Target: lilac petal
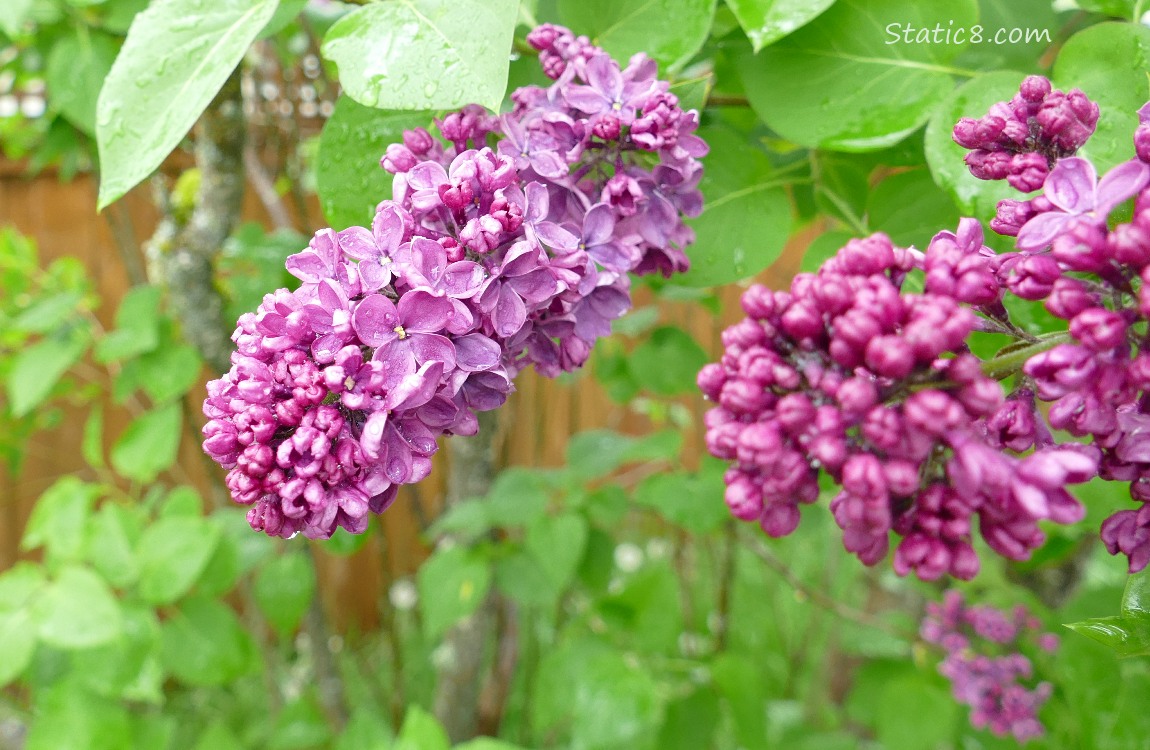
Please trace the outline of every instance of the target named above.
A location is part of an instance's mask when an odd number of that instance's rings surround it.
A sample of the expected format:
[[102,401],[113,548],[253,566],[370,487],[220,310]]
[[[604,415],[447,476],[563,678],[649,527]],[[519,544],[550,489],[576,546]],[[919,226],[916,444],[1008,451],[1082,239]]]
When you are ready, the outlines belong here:
[[391,281],[392,277],[390,262],[386,265],[374,260],[364,260],[359,263],[358,268],[362,282],[365,288],[370,291],[376,291],[384,287]]
[[377,212],[372,223],[372,231],[378,250],[389,256],[402,242],[405,231],[405,223],[397,207],[386,203]]
[[1014,496],[1030,518],[1035,519],[1041,519],[1048,518],[1050,510],[1048,504],[1047,491],[1034,485],[1023,482],[1015,482],[1012,489]]
[[395,484],[402,484],[409,481],[412,471],[412,456],[410,450],[396,430],[392,428],[387,431],[385,436],[386,450],[386,456],[384,460],[384,470],[389,480]]
[[413,409],[427,403],[434,395],[442,379],[444,367],[442,362],[427,362],[417,371],[402,378],[388,393],[383,403],[383,409],[390,411],[399,411]]
[[605,286],[597,289],[595,293],[588,297],[587,302],[595,312],[609,319],[614,319],[623,315],[631,307],[631,300],[627,293],[617,288],[609,286]]
[[1150,180],[1150,166],[1138,160],[1132,160],[1115,166],[1101,179],[1097,187],[1097,194],[1094,210],[1100,215],[1107,215],[1114,207],[1138,193]]
[[[524,216],[524,220],[529,223],[536,223],[546,220],[549,210],[549,193],[546,187],[538,182],[529,183],[525,190],[527,202],[527,209]],[[564,164],[564,173],[567,165]]]
[[524,301],[533,305],[538,305],[560,291],[558,282],[547,268],[538,268],[529,273],[507,281],[524,300]]
[[1079,501],[1063,488],[1057,488],[1050,491],[1048,497],[1049,519],[1057,523],[1064,524],[1076,523],[1085,517],[1085,508]]
[[374,237],[370,231],[362,227],[352,226],[338,233],[341,248],[346,254],[358,260],[369,260],[377,258],[379,254]]
[[454,347],[450,339],[440,335],[434,334],[415,333],[409,335],[410,346],[417,363],[441,362],[448,372],[456,367],[456,355]]
[[[549,150],[538,150],[531,153],[530,160],[531,167],[541,176],[553,180],[559,180],[566,176],[569,171],[568,164],[557,152]],[[543,215],[546,216],[546,204],[544,204]]]
[[615,222],[613,211],[607,204],[599,203],[591,207],[584,218],[582,227],[583,243],[589,247],[602,244],[610,241],[614,232]]
[[973,218],[965,217],[960,219],[957,232],[955,238],[958,246],[967,254],[976,252],[984,245],[984,235],[981,222]]
[[442,394],[438,394],[427,403],[418,409],[417,414],[418,419],[426,425],[432,428],[441,430],[451,425],[457,418],[460,408],[449,398]]
[[347,308],[349,301],[341,286],[328,278],[320,282],[316,290],[318,299],[324,309],[329,312]]
[[330,333],[316,339],[311,346],[312,357],[320,364],[325,364],[334,361],[335,356],[345,344],[345,337],[338,335],[340,334]]
[[414,238],[411,243],[411,266],[424,278],[417,281],[409,282],[415,285],[424,285],[433,288],[437,286],[447,264],[446,250],[437,242],[423,238]]
[[449,299],[422,290],[409,291],[400,297],[398,305],[398,315],[404,329],[409,332],[434,333],[443,330],[453,314],[453,307]]
[[1030,251],[1039,250],[1050,245],[1055,238],[1066,232],[1070,223],[1075,219],[1074,215],[1058,212],[1047,212],[1038,215],[1028,221],[1020,230],[1016,242],[1017,249],[1024,251]]
[[602,93],[605,98],[616,101],[621,99],[623,88],[623,78],[617,65],[611,57],[605,54],[600,54],[595,56],[585,65],[584,76],[590,86]]
[[491,319],[496,332],[501,336],[506,337],[514,335],[523,325],[526,320],[526,308],[522,300],[509,285],[505,284],[500,287],[498,299]]
[[587,113],[594,113],[602,111],[608,107],[609,103],[602,93],[589,86],[570,85],[562,94],[569,106]]
[[1072,157],[1060,160],[1045,180],[1044,188],[1046,197],[1057,207],[1071,214],[1085,213],[1095,208],[1095,192],[1097,180],[1096,172],[1091,162],[1082,158]]
[[547,245],[555,250],[572,251],[578,249],[580,240],[576,234],[559,225],[552,222],[541,222],[536,227],[536,232],[539,238]]
[[476,263],[469,261],[458,261],[448,265],[443,275],[442,287],[449,296],[457,298],[470,298],[481,286],[485,277],[485,270]]
[[501,350],[498,344],[488,337],[478,333],[474,333],[454,339],[457,368],[470,372],[489,370],[497,366],[501,359]]
[[435,435],[427,426],[417,419],[406,419],[396,424],[397,431],[412,452],[417,455],[427,457],[437,452],[438,448]]
[[287,271],[304,282],[315,283],[322,279],[330,277],[330,268],[321,258],[311,251],[303,251],[303,252],[291,255],[284,261]]
[[452,298],[453,314],[446,328],[447,332],[454,335],[460,335],[469,332],[475,325],[475,317],[469,307],[461,300]]
[[393,340],[390,344],[378,348],[373,356],[373,361],[378,361],[383,365],[385,374],[385,383],[388,388],[393,387],[405,377],[416,372],[418,367],[411,343],[410,338],[402,340]]
[[361,432],[360,441],[361,448],[367,457],[373,459],[378,459],[380,455],[380,450],[389,415],[388,411],[376,411],[367,419]]
[[396,329],[400,324],[400,315],[395,305],[385,296],[378,294],[370,294],[357,305],[352,318],[352,325],[361,341],[367,346],[378,347],[396,340],[398,336]]
[[633,264],[633,260],[622,244],[614,241],[588,246],[588,253],[603,266],[612,270],[627,271]]
[[528,242],[524,241],[515,243],[507,252],[501,265],[501,273],[505,276],[518,276],[529,272],[539,265],[541,249]]

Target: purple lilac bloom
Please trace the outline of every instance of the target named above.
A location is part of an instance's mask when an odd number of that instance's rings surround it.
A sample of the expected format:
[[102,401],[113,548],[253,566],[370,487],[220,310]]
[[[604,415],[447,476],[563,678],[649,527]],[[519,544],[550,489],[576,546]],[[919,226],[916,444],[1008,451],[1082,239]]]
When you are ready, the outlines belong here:
[[1065,93],[1052,89],[1050,81],[1040,76],[1030,76],[1023,81],[1017,94],[1008,102],[997,102],[981,119],[963,118],[954,126],[953,140],[970,151],[965,161],[974,177],[986,180],[1004,180],[1025,194],[1041,187],[1050,170],[1058,160],[1074,154],[1093,133],[1099,116],[1098,106],[1077,89]]
[[[979,562],[973,546],[974,521],[993,550],[1011,559],[1025,559],[1044,540],[1038,521],[1068,523],[1081,519],[1082,508],[1064,487],[1093,477],[1098,459],[1090,450],[1055,449],[1038,426],[1027,426],[1022,393],[1005,400],[1000,385],[985,374],[964,343],[979,319],[968,305],[991,306],[1000,295],[993,270],[993,254],[982,246],[980,227],[964,221],[957,232],[937,235],[925,254],[893,246],[884,234],[849,242],[815,274],[798,274],[788,292],[774,292],[755,284],[742,299],[747,318],[723,332],[723,358],[701,370],[697,381],[705,396],[717,405],[706,414],[706,445],[713,455],[728,462],[726,501],[736,518],[758,522],[771,537],[790,534],[800,521],[799,505],[818,500],[820,475],[828,475],[841,489],[829,503],[847,549],[871,566],[889,555],[891,531],[898,537],[893,562],[896,572],[932,581],[947,573],[966,580],[977,574]],[[900,288],[909,271],[926,270],[926,293],[907,294]],[[1001,450],[1007,443],[1039,448],[1026,458]]]
[[379,204],[370,229],[320,230],[305,251],[287,258],[287,269],[303,283],[296,291],[278,290],[238,321],[231,371],[208,385],[203,449],[228,471],[227,484],[236,502],[250,506],[249,523],[269,535],[327,538],[339,527],[358,533],[394,500],[399,486],[426,478],[441,436],[475,434],[476,412],[498,408],[512,391],[515,374],[530,365],[549,377],[582,366],[595,343],[631,305],[629,273],[686,271],[685,247],[694,237],[682,220],[702,210],[698,186],[706,145],[696,135],[698,113],[683,111],[647,56],[637,54],[624,69],[600,49],[560,27],[545,25],[528,35],[552,86],[522,88],[511,94],[516,109],[500,118],[473,104],[436,122],[443,143],[422,128],[407,132],[382,155],[381,166],[393,175],[392,197]]
[[1020,647],[1034,643],[1041,651],[1052,652],[1058,647],[1057,637],[1049,633],[1040,633],[1041,623],[1020,605],[1008,613],[986,605],[967,606],[959,591],[951,590],[945,593],[941,602],[929,602],[920,629],[920,635],[926,642],[941,649],[945,655],[937,670],[951,682],[954,698],[971,708],[970,721],[976,728],[988,730],[1000,737],[1011,736],[1020,743],[1043,736],[1045,730],[1038,717],[1038,712],[1054,690],[1049,682],[1035,681],[1032,661],[1020,651]]

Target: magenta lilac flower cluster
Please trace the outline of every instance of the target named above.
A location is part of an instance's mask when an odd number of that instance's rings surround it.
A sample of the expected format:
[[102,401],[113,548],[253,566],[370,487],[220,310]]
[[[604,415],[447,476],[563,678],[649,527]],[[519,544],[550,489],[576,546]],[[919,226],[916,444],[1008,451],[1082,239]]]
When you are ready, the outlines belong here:
[[978,119],[962,118],[954,128],[953,134],[955,142],[971,151],[964,160],[976,178],[992,180],[1006,179],[1010,185],[1025,193],[1039,189],[1056,160],[1074,154],[1094,131],[1099,115],[1098,106],[1077,89],[1065,93],[1052,89],[1050,81],[1040,76],[1030,76],[1023,81],[1018,94],[1009,101],[995,104],[986,115]]
[[[966,579],[975,576],[980,565],[971,541],[976,517],[982,537],[1001,555],[1023,560],[1044,538],[1036,523],[1047,518],[1064,524],[1082,518],[1082,508],[1064,486],[1093,476],[1097,459],[1087,451],[1051,446],[1030,401],[1004,398],[1000,384],[982,372],[979,361],[964,348],[979,319],[968,305],[998,306],[998,292],[977,224],[965,221],[958,233],[940,232],[925,253],[893,246],[884,234],[849,242],[815,274],[799,274],[788,292],[774,292],[755,284],[742,299],[747,318],[723,332],[724,356],[699,372],[699,387],[717,406],[706,414],[706,443],[712,455],[734,462],[727,474],[726,500],[736,518],[758,521],[769,536],[789,535],[799,523],[799,504],[817,500],[820,474],[826,473],[841,489],[830,505],[847,549],[871,566],[888,555],[890,531],[901,537],[894,555],[895,570],[930,580],[947,573]],[[906,294],[901,287],[909,271],[926,268],[925,293]]]
[[971,708],[970,721],[976,728],[989,730],[1000,737],[1011,736],[1020,743],[1044,735],[1044,729],[1036,714],[1053,692],[1049,682],[1035,682],[1032,661],[1019,650],[1025,644],[1033,642],[1043,651],[1052,652],[1059,646],[1057,637],[1049,633],[1040,633],[1041,623],[1019,604],[1009,614],[987,605],[967,606],[960,592],[950,590],[940,603],[927,603],[927,611],[920,628],[920,634],[925,641],[942,649],[946,655],[937,669],[951,682],[954,698]]
[[[1083,509],[1066,488],[1097,476],[1128,483],[1141,509],[1120,511],[1104,523],[1101,536],[1112,553],[1126,554],[1132,573],[1150,561],[1150,353],[1143,353],[1150,321],[1150,166],[1139,158],[1117,165],[1099,180],[1092,162],[1073,155],[1094,130],[1099,110],[1080,91],[1055,92],[1044,78],[1029,77],[1011,101],[994,105],[981,120],[962,119],[955,128],[954,141],[973,150],[966,161],[976,177],[1007,180],[1022,191],[1044,190],[1027,201],[1002,201],[992,228],[1016,239],[1016,251],[998,254],[984,245],[980,224],[970,218],[932,238],[925,252],[894,247],[881,235],[852,241],[813,275],[799,275],[787,293],[752,286],[742,300],[748,318],[724,333],[724,357],[700,372],[699,386],[716,405],[707,416],[707,445],[715,456],[733,462],[727,476],[726,499],[736,517],[758,521],[769,535],[787,535],[799,521],[798,505],[815,501],[823,474],[841,489],[830,505],[848,549],[870,565],[887,556],[890,531],[901,537],[894,554],[895,571],[931,580],[946,573],[969,579],[979,570],[972,544],[974,526],[994,551],[1010,559],[1026,559],[1044,540],[1038,522],[1070,523],[1083,518]],[[1013,323],[1004,300],[1007,295],[1043,305],[1067,327],[1038,338]],[[970,353],[968,338],[975,330],[1013,337],[995,359],[982,363]],[[1150,105],[1142,109],[1133,149],[1141,156],[1150,142]],[[1112,226],[1112,214],[1135,197],[1131,221]],[[903,280],[921,273],[923,293],[908,293]],[[1055,430],[1089,441],[1057,443]]]
[[272,535],[328,538],[338,526],[358,533],[395,498],[398,487],[427,477],[440,436],[475,434],[477,413],[502,405],[518,372],[529,364],[548,376],[580,367],[594,344],[630,306],[629,273],[675,273],[689,266],[683,249],[694,237],[682,220],[701,211],[700,161],[708,148],[695,134],[698,113],[682,110],[652,61],[640,53],[623,69],[607,54],[565,29],[547,25],[528,36],[553,84],[514,91],[514,111],[499,118],[473,104],[436,122],[442,141],[420,128],[387,149],[380,164],[394,176],[392,198],[380,203],[370,228],[319,231],[305,251],[287,258],[287,269],[303,283],[296,291],[278,290],[238,321],[231,372],[208,385],[204,450],[228,470],[227,484],[235,501],[248,505],[251,526]]

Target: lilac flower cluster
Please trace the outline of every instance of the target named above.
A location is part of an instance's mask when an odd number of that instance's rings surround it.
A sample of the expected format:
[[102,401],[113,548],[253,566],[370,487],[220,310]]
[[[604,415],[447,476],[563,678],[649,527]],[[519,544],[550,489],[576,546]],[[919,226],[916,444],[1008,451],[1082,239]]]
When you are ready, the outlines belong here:
[[554,85],[516,90],[514,111],[499,118],[473,104],[436,122],[444,143],[420,128],[387,149],[380,164],[394,176],[392,198],[379,204],[371,226],[318,232],[307,249],[287,259],[287,269],[303,283],[296,291],[278,290],[238,321],[231,371],[208,385],[204,450],[228,470],[227,484],[235,501],[248,505],[251,526],[272,535],[326,538],[339,526],[358,533],[393,501],[399,486],[426,478],[441,435],[473,435],[478,429],[475,413],[501,406],[517,373],[529,364],[548,376],[580,367],[594,344],[630,306],[629,273],[675,273],[689,266],[683,249],[694,237],[682,219],[702,210],[698,186],[706,144],[694,134],[698,113],[681,109],[651,60],[639,53],[622,69],[607,54],[560,27],[542,26],[528,36]]
[[[797,276],[789,294],[752,287],[742,301],[749,318],[724,333],[724,358],[700,372],[699,387],[718,405],[707,415],[707,445],[713,454],[731,462],[726,500],[737,517],[757,521],[772,535],[788,534],[800,520],[796,504],[816,500],[820,472],[842,488],[830,505],[849,549],[870,565],[886,556],[890,530],[902,537],[894,554],[895,571],[931,580],[945,573],[970,579],[979,567],[971,543],[974,517],[990,548],[1009,559],[1024,559],[1044,540],[1037,521],[1068,523],[1082,519],[1083,509],[1065,488],[1096,477],[1128,483],[1141,508],[1116,512],[1101,528],[1109,552],[1126,554],[1132,573],[1150,564],[1150,353],[1144,353],[1150,317],[1150,165],[1142,158],[1119,164],[1099,180],[1091,162],[1072,155],[1094,131],[1098,109],[1079,92],[1057,93],[1044,78],[1029,77],[1011,101],[994,105],[981,120],[962,119],[954,130],[955,141],[974,150],[967,161],[976,177],[1007,180],[1021,191],[1044,190],[1027,201],[1001,201],[993,229],[1016,238],[1016,251],[998,254],[986,247],[978,222],[964,218],[957,231],[936,234],[925,253],[894,248],[881,236],[850,242],[815,275]],[[1036,337],[1011,322],[1004,295],[1044,304],[1067,328]],[[986,363],[971,356],[967,339],[975,330],[1005,334],[1016,339]],[[1150,109],[1143,108],[1133,145],[1140,158],[1150,145]],[[908,294],[902,287],[907,274],[922,272],[923,294]],[[1114,212],[1135,197],[1131,220],[1111,227]],[[1090,441],[1057,443],[1051,428]]]
[[[1043,193],[1028,201],[1001,201],[993,229],[1016,238],[1016,252],[999,256],[995,266],[998,282],[1021,299],[1043,301],[1050,314],[1067,321],[1066,342],[1035,355],[1022,367],[1040,399],[1050,402],[1049,424],[1076,437],[1088,437],[1101,453],[1099,473],[1104,479],[1129,482],[1132,497],[1143,504],[1139,510],[1118,511],[1102,525],[1102,538],[1111,553],[1127,555],[1131,573],[1143,569],[1150,560],[1150,440],[1147,436],[1150,425],[1150,353],[1143,352],[1150,312],[1150,219],[1150,104],[1141,108],[1133,142],[1138,159],[1118,164],[1099,180],[1092,162],[1072,155],[1058,158],[1043,182]],[[1131,221],[1111,226],[1111,214],[1131,197],[1136,197]],[[963,122],[955,130],[955,140],[965,146]],[[1081,127],[1070,125],[1070,132],[1090,134]],[[1080,104],[1077,110],[1096,111]]]
[[1052,652],[1059,646],[1057,637],[1049,633],[1038,634],[1042,624],[1020,605],[1008,614],[989,606],[967,606],[960,592],[949,590],[940,603],[929,603],[920,630],[921,638],[946,652],[938,671],[951,682],[954,699],[972,708],[970,721],[976,728],[989,730],[999,737],[1011,735],[1020,743],[1042,736],[1044,729],[1036,714],[1052,693],[1051,683],[1041,681],[1029,688],[1024,681],[1033,681],[1034,671],[1031,660],[1018,650],[1032,636],[1042,651]]
[[[925,253],[894,247],[884,234],[849,242],[815,274],[799,274],[786,293],[752,285],[741,299],[747,318],[723,332],[724,356],[701,371],[697,381],[705,396],[717,404],[706,416],[706,443],[713,456],[734,462],[727,474],[726,501],[736,518],[758,521],[769,536],[789,535],[799,523],[799,505],[818,499],[820,472],[842,487],[830,507],[843,533],[844,546],[870,566],[887,556],[891,531],[902,537],[894,556],[895,571],[929,580],[948,573],[968,580],[980,566],[972,544],[973,520],[979,518],[981,535],[999,555],[1023,560],[1044,540],[1037,521],[1076,522],[1083,510],[1064,485],[1093,477],[1097,460],[1089,451],[1053,447],[1037,425],[1032,403],[1017,397],[1005,401],[1000,385],[981,371],[980,362],[965,350],[965,342],[979,320],[968,305],[999,306],[989,255],[976,222],[964,222],[958,233],[940,232]],[[905,294],[901,288],[908,272],[925,269],[925,293]],[[1026,458],[1012,454],[1035,447]]]
[[1025,193],[1039,189],[1057,160],[1074,154],[1093,133],[1099,116],[1099,108],[1077,88],[1065,93],[1052,89],[1050,81],[1040,76],[1030,76],[1023,81],[1018,94],[1009,101],[995,104],[981,119],[961,118],[953,130],[954,141],[972,151],[964,159],[974,177],[990,180],[1006,179],[1010,185]]

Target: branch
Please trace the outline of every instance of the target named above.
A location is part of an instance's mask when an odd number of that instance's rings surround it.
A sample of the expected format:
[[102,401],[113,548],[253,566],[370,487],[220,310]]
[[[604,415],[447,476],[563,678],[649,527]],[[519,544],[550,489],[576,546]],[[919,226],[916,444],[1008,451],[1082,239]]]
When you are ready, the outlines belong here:
[[[453,627],[445,636],[442,648],[445,657],[439,668],[434,705],[435,716],[445,728],[453,744],[475,737],[478,733],[480,689],[486,646],[496,632],[500,596],[492,590],[475,613]],[[483,412],[478,415],[480,426],[478,434],[471,437],[450,439],[447,443],[449,458],[445,511],[468,498],[486,495],[494,476],[496,421],[494,412]]]
[[153,278],[167,287],[172,312],[181,325],[183,334],[213,369],[223,372],[229,368],[232,345],[228,333],[230,326],[223,320],[223,301],[214,282],[214,262],[224,242],[238,222],[244,189],[243,151],[246,131],[240,82],[240,71],[236,69],[196,125],[195,158],[201,180],[193,208],[185,223],[165,200],[161,205],[165,214],[149,244]]

